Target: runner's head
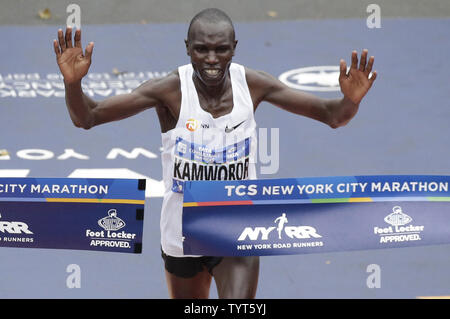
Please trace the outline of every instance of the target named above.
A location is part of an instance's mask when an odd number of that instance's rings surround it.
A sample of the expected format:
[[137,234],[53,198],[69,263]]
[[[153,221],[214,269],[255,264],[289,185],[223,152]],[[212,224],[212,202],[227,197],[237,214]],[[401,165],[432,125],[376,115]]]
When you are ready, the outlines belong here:
[[235,51],[236,46],[235,33],[232,21],[224,12],[218,9],[205,9],[196,15],[191,21],[188,31],[186,43],[187,54],[190,56],[196,77],[204,84],[208,86],[216,86],[222,83],[228,73],[228,69]]
[[224,23],[229,25],[231,27],[232,37],[233,42],[235,38],[235,33],[233,23],[230,17],[226,13],[219,9],[213,8],[209,8],[201,11],[194,16],[191,21],[188,30],[187,38],[188,40],[193,36],[192,32],[194,31],[193,27],[195,22],[199,21],[206,22],[212,24]]

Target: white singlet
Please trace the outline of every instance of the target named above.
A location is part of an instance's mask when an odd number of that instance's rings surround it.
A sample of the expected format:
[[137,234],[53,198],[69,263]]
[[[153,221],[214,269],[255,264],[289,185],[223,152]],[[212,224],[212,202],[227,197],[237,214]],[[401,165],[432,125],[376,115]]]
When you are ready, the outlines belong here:
[[244,66],[232,63],[229,68],[233,95],[233,107],[231,113],[215,118],[208,112],[201,108],[197,92],[192,78],[193,74],[193,68],[191,64],[178,67],[182,97],[179,118],[175,128],[162,134],[162,164],[164,185],[165,189],[160,222],[162,248],[165,254],[176,257],[191,256],[183,254],[182,229],[183,180],[231,180],[256,179],[255,165],[256,161],[257,139],[253,105],[246,79]]

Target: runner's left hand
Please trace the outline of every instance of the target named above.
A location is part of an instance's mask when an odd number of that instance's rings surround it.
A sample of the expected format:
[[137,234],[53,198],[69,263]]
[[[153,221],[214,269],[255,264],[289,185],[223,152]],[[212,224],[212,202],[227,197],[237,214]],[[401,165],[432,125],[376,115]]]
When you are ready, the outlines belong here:
[[342,58],[340,62],[340,73],[339,80],[341,91],[347,99],[358,105],[371,87],[377,76],[377,72],[375,71],[371,74],[374,61],[374,57],[372,55],[367,62],[368,49],[364,49],[362,52],[360,62],[358,68],[358,56],[356,51],[352,51],[351,66],[347,74],[347,64]]

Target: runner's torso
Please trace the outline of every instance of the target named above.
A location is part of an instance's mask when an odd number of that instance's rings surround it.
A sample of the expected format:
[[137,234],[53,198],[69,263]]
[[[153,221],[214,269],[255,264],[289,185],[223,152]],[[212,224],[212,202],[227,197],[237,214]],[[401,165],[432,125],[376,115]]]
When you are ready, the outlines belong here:
[[162,157],[163,177],[165,189],[161,215],[161,242],[163,251],[167,254],[173,256],[183,256],[182,241],[182,217],[183,189],[184,181],[195,180],[231,180],[252,179],[256,178],[255,164],[257,143],[253,104],[248,87],[244,67],[233,62],[230,66],[230,74],[232,93],[232,109],[227,113],[216,118],[200,106],[200,99],[192,79],[193,69],[191,63],[178,68],[182,98],[179,116],[174,128],[162,133],[162,142],[163,148]]

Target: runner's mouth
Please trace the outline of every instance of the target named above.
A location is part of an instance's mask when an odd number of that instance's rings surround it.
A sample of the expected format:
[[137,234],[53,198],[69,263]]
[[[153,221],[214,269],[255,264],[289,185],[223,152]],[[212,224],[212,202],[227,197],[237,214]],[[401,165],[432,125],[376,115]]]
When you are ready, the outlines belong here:
[[205,75],[207,75],[209,77],[214,78],[218,77],[221,73],[222,72],[218,69],[204,69],[203,71]]

